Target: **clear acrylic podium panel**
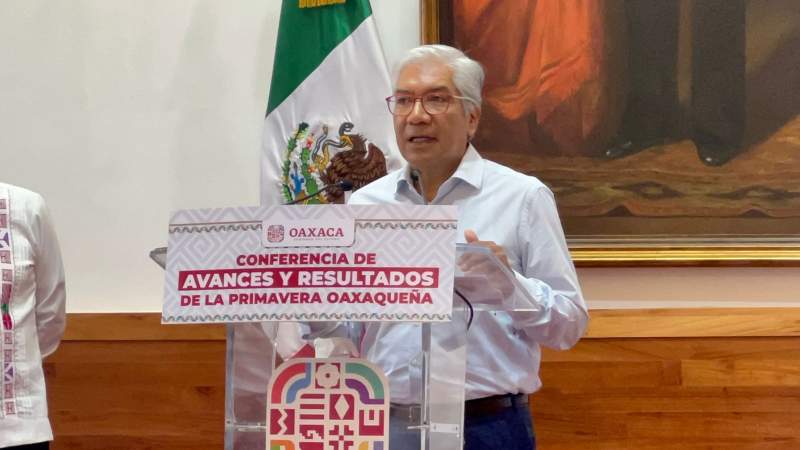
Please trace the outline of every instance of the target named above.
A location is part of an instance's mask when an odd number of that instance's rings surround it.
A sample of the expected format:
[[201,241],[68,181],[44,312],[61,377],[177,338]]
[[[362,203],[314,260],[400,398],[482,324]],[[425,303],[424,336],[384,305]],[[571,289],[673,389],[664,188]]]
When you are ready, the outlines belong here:
[[[468,315],[466,307],[456,307],[453,312],[454,320],[450,322],[425,324],[407,323],[386,324],[353,322],[342,324],[337,328],[338,338],[322,337],[314,339],[307,335],[307,342],[315,346],[319,358],[321,349],[329,348],[331,339],[350,339],[355,346],[362,326],[395,326],[412,327],[415,338],[419,339],[420,352],[408,361],[409,379],[402,381],[408,384],[416,397],[411,405],[392,404],[390,415],[390,428],[403,431],[403,442],[396,441],[400,436],[390,435],[390,449],[462,449],[464,393],[464,369],[466,358],[466,324]],[[280,363],[281,338],[279,334],[299,336],[295,330],[306,326],[295,322],[232,323],[227,326],[226,399],[225,448],[239,450],[265,450],[268,429],[267,414],[267,389],[273,371]]]
[[[471,315],[491,311],[536,311],[535,303],[516,280],[512,272],[506,268],[485,248],[458,244],[456,259],[471,270],[464,272],[457,266],[455,288],[459,295],[454,295],[453,321],[441,323],[388,323],[366,322],[301,324],[292,322],[247,323],[229,324],[227,330],[225,445],[226,450],[265,450],[268,424],[266,413],[267,388],[273,371],[281,361],[282,343],[302,335],[305,341],[318,349],[317,356],[336,339],[349,339],[357,349],[362,327],[389,326],[412,327],[414,335],[419,341],[419,351],[408,360],[409,380],[399,380],[409,385],[416,397],[412,405],[392,404],[390,416],[390,450],[434,449],[439,450],[462,450],[463,444],[464,382],[466,358],[467,325]],[[316,331],[310,333],[309,326]]]

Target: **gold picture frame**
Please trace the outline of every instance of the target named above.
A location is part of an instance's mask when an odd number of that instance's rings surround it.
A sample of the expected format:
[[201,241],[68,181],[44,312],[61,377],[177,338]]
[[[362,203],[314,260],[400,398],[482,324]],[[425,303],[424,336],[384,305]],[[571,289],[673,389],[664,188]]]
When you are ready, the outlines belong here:
[[[656,236],[643,235],[633,238],[623,233],[606,233],[596,236],[583,234],[578,236],[567,233],[570,249],[576,265],[584,267],[628,266],[800,266],[800,226],[795,233],[786,233],[758,235],[751,232],[747,234],[717,234],[706,236],[667,235],[660,233]],[[454,43],[453,21],[453,2],[459,0],[420,0],[420,38],[423,43]],[[685,22],[691,11],[687,12],[684,5],[692,1],[682,3],[681,20]],[[450,24],[443,28],[442,24],[449,20]],[[617,7],[622,7],[622,1],[617,1]],[[506,161],[499,162],[513,166]]]

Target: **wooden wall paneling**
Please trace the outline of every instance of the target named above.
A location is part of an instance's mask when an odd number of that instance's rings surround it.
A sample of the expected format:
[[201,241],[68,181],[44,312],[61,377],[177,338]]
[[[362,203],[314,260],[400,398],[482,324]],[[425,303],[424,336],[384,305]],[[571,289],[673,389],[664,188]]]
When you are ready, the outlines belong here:
[[158,448],[189,449],[222,448],[224,393],[224,341],[160,342],[102,342],[68,341],[46,364],[50,410],[56,436],[54,449],[77,449]]
[[716,338],[621,338],[585,339],[569,352],[545,351],[541,371],[544,388],[531,397],[531,406],[541,447],[552,449],[800,449],[800,432],[796,425],[800,412],[800,386],[796,379],[800,366],[800,337]]
[[[800,414],[800,309],[739,309],[735,310],[647,310],[593,311],[588,335],[571,351],[544,350],[541,370],[544,388],[530,397],[540,449],[800,449],[800,427],[795,426]],[[161,325],[158,314],[69,314],[67,335],[59,351],[45,362],[51,417],[57,437],[53,449],[222,449],[223,429],[225,343],[223,326]]]

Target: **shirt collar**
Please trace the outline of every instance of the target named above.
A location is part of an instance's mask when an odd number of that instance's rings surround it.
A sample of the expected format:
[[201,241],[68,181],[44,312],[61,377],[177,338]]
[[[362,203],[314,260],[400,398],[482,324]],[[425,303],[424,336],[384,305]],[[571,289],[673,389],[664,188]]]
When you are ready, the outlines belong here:
[[[472,144],[470,144],[456,170],[450,178],[461,180],[477,189],[481,188],[483,179],[484,161]],[[413,189],[413,185],[410,175],[410,165],[406,162],[401,170],[397,172],[396,192],[400,192],[404,185]]]

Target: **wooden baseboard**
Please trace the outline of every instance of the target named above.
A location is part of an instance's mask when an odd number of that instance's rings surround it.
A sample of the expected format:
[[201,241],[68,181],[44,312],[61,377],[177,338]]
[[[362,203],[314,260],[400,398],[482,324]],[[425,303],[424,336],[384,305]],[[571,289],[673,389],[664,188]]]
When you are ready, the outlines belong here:
[[185,341],[208,340],[225,340],[225,324],[215,324],[197,325],[193,324],[167,325],[161,325],[161,313],[69,313],[67,317],[67,325],[63,340],[68,341]]
[[[800,308],[687,308],[683,309],[644,309],[590,310],[590,323],[584,339],[624,338],[693,337],[781,337],[800,336]],[[68,319],[64,341],[164,341],[225,340],[224,324],[197,325],[161,325],[159,313],[70,313]]]
[[590,324],[584,339],[604,338],[719,337],[781,337],[800,336],[800,308],[686,308],[682,309],[590,310]]

